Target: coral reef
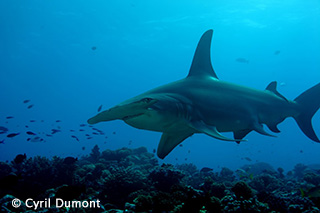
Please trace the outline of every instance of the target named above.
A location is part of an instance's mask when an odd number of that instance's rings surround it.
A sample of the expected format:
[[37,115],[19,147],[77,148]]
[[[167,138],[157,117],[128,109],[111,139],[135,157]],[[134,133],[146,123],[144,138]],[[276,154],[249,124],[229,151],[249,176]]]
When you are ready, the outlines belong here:
[[252,197],[253,196],[253,192],[251,188],[250,188],[246,182],[240,181],[236,183],[231,189],[235,194],[238,199],[248,199]]
[[155,168],[151,173],[150,172],[149,179],[153,182],[153,186],[160,191],[169,192],[172,186],[179,183],[182,178],[183,178],[184,174],[180,171],[175,169],[173,165],[168,164],[164,164],[160,167]]
[[[317,170],[312,169],[305,165],[299,163],[290,171],[285,174],[282,168],[275,170],[267,163],[259,163],[247,165],[234,171],[224,167],[219,172],[205,166],[200,171],[193,163],[176,165],[166,164],[159,165],[158,161],[153,154],[148,152],[145,147],[133,149],[123,148],[116,150],[108,150],[100,151],[99,146],[94,146],[89,155],[80,158],[68,157],[64,158],[56,157],[50,159],[43,157],[24,158],[23,154],[20,161],[14,160],[9,163],[0,162],[0,212],[35,212],[25,205],[24,201],[31,197],[36,200],[64,198],[64,200],[99,201],[101,205],[99,209],[86,209],[58,208],[52,205],[50,210],[43,207],[36,210],[42,212],[175,212],[294,212],[319,212],[320,202],[320,175]],[[23,201],[18,209],[13,208],[11,202],[16,197]]]

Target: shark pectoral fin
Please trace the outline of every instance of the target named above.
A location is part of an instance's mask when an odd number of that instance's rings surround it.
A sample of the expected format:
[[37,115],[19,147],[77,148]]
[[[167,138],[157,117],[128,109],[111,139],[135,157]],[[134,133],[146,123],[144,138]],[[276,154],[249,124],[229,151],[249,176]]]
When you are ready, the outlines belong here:
[[234,133],[234,137],[237,143],[239,144],[246,135],[252,131],[253,130],[241,130],[239,131],[235,131]]
[[277,126],[278,125],[267,125],[267,126],[271,131],[276,133],[280,133],[280,131]]
[[157,152],[157,156],[162,159],[163,159],[179,144],[187,138],[194,134],[192,133],[194,132],[178,132],[174,133],[164,133],[162,134],[160,142],[158,146]]
[[257,123],[253,126],[253,130],[254,130],[259,133],[263,135],[274,137],[277,137],[273,135],[272,135],[265,131],[262,124]]
[[238,140],[228,138],[224,136],[219,132],[215,126],[211,126],[206,124],[202,121],[195,121],[197,122],[192,122],[191,125],[193,128],[202,133],[204,133],[210,136],[220,140],[229,141],[236,141]]

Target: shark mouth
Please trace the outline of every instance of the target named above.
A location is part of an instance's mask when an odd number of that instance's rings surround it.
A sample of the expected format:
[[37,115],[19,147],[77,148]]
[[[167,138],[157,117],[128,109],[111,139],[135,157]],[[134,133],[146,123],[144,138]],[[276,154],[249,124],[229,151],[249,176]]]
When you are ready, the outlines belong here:
[[145,113],[138,113],[140,114],[130,115],[126,116],[121,119],[125,121],[139,116],[140,116],[144,114]]

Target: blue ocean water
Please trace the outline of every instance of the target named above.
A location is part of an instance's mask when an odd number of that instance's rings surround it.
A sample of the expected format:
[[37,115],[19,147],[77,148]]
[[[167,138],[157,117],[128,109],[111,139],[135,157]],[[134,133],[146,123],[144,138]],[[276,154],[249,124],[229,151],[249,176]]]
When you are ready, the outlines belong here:
[[[92,128],[79,126],[86,123],[87,119],[96,114],[98,107],[102,105],[104,110],[122,101],[152,88],[183,78],[187,75],[197,43],[202,33],[209,29],[214,29],[211,53],[213,66],[218,76],[222,80],[263,90],[272,81],[276,80],[279,84],[279,92],[289,99],[293,99],[310,87],[320,82],[320,4],[318,0],[297,1],[230,1],[161,1],[155,0],[123,1],[10,1],[0,1],[0,94],[1,100],[0,125],[9,129],[9,133],[20,133],[17,137],[7,138],[5,133],[0,135],[0,160],[12,160],[17,154],[26,153],[28,157],[38,155],[51,157],[55,155],[64,157],[86,155],[96,143],[101,150],[125,147],[133,148],[144,146],[151,152],[157,147],[161,134],[132,128],[121,121],[102,123],[93,126],[103,131],[106,135],[92,135]],[[224,167],[235,169],[242,165],[257,162],[266,162],[276,167],[291,169],[296,163],[319,164],[320,144],[313,142],[303,134],[293,119],[287,119],[278,126],[282,132],[275,138],[263,136],[253,132],[246,137],[249,141],[239,144],[220,141],[201,134],[195,135],[185,141],[160,162],[176,164],[193,163],[200,167],[205,166],[217,169]],[[320,116],[319,112],[314,116],[313,123],[316,133],[320,135]],[[29,135],[25,131],[32,131],[44,141]],[[52,128],[61,131],[51,136]],[[242,63],[239,59],[244,58],[249,63]],[[86,134],[90,134],[93,138],[88,140]]]

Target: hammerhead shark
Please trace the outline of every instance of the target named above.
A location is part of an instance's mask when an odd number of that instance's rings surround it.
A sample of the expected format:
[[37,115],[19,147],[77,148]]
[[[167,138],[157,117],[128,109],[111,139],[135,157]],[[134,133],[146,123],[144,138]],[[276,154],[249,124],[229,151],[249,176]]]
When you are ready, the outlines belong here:
[[[219,80],[212,66],[210,52],[213,30],[208,30],[202,36],[197,46],[189,72],[186,78],[181,80],[158,87],[123,102],[109,109],[99,113],[88,120],[88,124],[95,124],[104,121],[109,121],[119,119],[136,128],[160,132],[163,132],[157,151],[158,158],[164,159],[176,146],[189,137],[196,133],[203,133],[220,140],[227,141],[233,141],[240,143],[246,135],[252,131],[268,136],[273,136],[264,129],[263,125],[267,126],[272,132],[277,133],[281,132],[276,126],[288,117],[293,117],[304,134],[312,140],[316,142],[320,142],[312,126],[312,118],[320,106],[320,83],[309,89],[292,101],[287,99],[277,91],[277,82],[273,81],[267,86],[265,90],[259,90],[237,85]],[[229,138],[221,134],[221,132],[233,132],[234,138]]]

